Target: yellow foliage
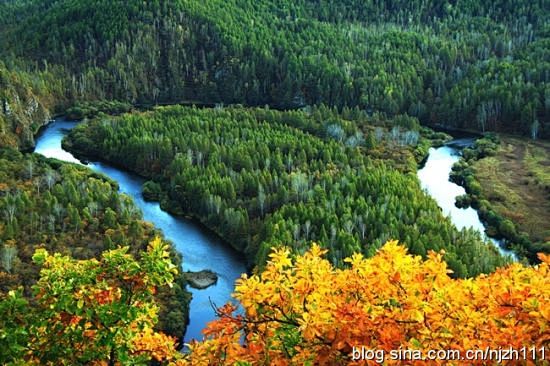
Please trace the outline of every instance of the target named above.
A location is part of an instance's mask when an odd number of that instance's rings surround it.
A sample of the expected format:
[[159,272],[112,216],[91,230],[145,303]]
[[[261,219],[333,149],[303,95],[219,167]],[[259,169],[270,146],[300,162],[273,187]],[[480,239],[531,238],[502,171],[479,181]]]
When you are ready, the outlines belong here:
[[[431,253],[426,261],[408,254],[405,248],[394,241],[390,241],[373,258],[365,259],[359,253],[346,260],[350,267],[345,269],[337,269],[321,256],[325,253],[315,244],[305,255],[291,258],[288,249],[278,249],[270,256],[271,260],[262,274],[251,276],[243,275],[237,284],[234,296],[240,301],[244,310],[244,315],[235,315],[235,307],[228,305],[220,310],[220,318],[205,329],[206,340],[192,344],[190,353],[177,365],[232,364],[239,362],[270,365],[333,364],[354,364],[352,357],[353,346],[385,351],[386,355],[397,349],[421,350],[424,354],[429,350],[458,350],[464,354],[466,350],[532,347],[548,347],[550,340],[550,295],[549,256],[541,256],[542,264],[528,267],[515,263],[490,274],[471,279],[452,279],[441,254]],[[386,359],[386,364],[400,364],[404,362]],[[488,364],[483,359],[466,364]],[[449,364],[444,359],[432,363]]]
[[146,354],[157,361],[168,361],[174,358],[174,349],[175,339],[162,333],[156,332],[150,328],[146,328],[138,333],[133,340],[133,353],[137,355],[142,354]]

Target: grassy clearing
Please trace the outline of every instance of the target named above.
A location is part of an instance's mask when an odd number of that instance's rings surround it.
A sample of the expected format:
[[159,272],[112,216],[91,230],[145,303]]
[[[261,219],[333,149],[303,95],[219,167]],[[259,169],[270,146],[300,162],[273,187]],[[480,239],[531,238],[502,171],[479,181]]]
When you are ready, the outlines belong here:
[[496,155],[476,161],[473,165],[475,177],[480,182],[483,196],[490,202],[495,211],[516,223],[521,231],[526,232],[533,242],[550,242],[550,141],[534,141],[513,137],[501,136],[502,142]]
[[545,143],[530,144],[526,151],[525,162],[529,172],[529,176],[533,178],[532,181],[547,193],[547,198],[550,197],[550,143],[544,142]]

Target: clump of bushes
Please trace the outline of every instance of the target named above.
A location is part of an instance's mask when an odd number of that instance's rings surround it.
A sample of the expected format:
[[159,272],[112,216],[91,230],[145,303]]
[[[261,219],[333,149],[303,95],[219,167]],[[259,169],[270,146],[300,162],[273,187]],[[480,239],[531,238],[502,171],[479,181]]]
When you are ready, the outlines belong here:
[[151,180],[146,182],[142,185],[142,192],[143,198],[147,201],[160,201],[160,200],[162,196],[162,188],[160,184]]
[[466,208],[470,206],[471,204],[471,199],[470,195],[466,194],[464,194],[456,197],[455,202],[456,207],[461,208]]
[[72,107],[66,110],[66,118],[73,120],[82,120],[86,118],[92,118],[96,117],[101,113],[113,115],[118,115],[132,111],[132,107],[129,103],[117,101],[101,101],[87,102],[81,102],[77,103]]

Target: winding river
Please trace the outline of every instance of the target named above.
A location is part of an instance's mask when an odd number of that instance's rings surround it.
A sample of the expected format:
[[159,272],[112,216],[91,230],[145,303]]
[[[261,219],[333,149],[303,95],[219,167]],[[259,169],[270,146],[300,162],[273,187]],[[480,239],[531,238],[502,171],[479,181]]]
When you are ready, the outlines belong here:
[[[162,210],[157,202],[144,202],[140,189],[145,179],[101,162],[91,162],[86,165],[94,171],[102,173],[118,182],[121,192],[130,196],[143,213],[143,218],[152,223],[163,232],[166,238],[174,243],[176,248],[183,256],[183,269],[194,271],[205,269],[213,269],[219,276],[217,284],[203,290],[190,289],[193,295],[190,307],[190,321],[184,338],[187,343],[192,339],[202,339],[201,331],[207,323],[216,317],[211,304],[221,306],[231,299],[235,280],[246,271],[243,258],[225,244],[216,236],[190,220],[172,215]],[[460,209],[454,205],[455,197],[465,193],[464,188],[449,181],[449,174],[454,163],[459,160],[461,148],[472,144],[475,139],[460,139],[441,147],[430,149],[429,156],[423,168],[418,171],[418,176],[424,189],[435,199],[444,212],[458,228],[473,227],[485,236],[485,229],[476,212],[473,208]],[[44,130],[37,139],[35,152],[45,156],[77,164],[84,164],[69,153],[61,148],[61,140],[78,122],[57,119]],[[496,240],[488,238],[496,244],[502,254],[511,254],[502,249]]]
[[[218,274],[218,283],[204,290],[189,289],[194,296],[190,304],[189,324],[184,338],[186,343],[193,339],[202,339],[201,331],[207,323],[215,318],[215,314],[211,304],[221,306],[230,300],[234,287],[235,280],[246,271],[243,258],[220,239],[197,224],[184,218],[174,216],[162,210],[158,202],[145,202],[141,194],[141,189],[144,179],[101,162],[91,162],[86,164],[90,169],[103,174],[118,182],[120,191],[132,197],[137,206],[141,209],[144,219],[152,223],[164,233],[165,238],[173,242],[176,248],[183,256],[183,270],[198,271],[204,269],[211,269]],[[83,164],[70,153],[61,148],[61,139],[78,123],[61,119],[57,119],[47,127],[37,138],[35,152],[45,156],[77,164]]]
[[459,208],[455,206],[455,197],[466,193],[463,187],[449,181],[449,177],[452,167],[461,157],[461,150],[466,147],[473,145],[475,138],[462,138],[454,140],[443,146],[436,148],[430,148],[429,155],[423,167],[419,170],[417,174],[423,188],[431,196],[435,199],[445,215],[449,216],[451,220],[458,229],[466,228],[470,227],[480,232],[483,237],[494,243],[502,255],[511,256],[514,260],[516,257],[512,252],[503,248],[498,240],[487,236],[485,232],[485,228],[476,210],[470,207],[466,208]]

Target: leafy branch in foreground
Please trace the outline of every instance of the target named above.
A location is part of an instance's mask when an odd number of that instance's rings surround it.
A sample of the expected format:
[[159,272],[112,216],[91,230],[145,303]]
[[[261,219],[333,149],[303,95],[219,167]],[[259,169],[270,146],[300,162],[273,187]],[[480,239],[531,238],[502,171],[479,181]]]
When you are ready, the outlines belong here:
[[[182,354],[175,350],[173,339],[153,330],[157,309],[151,299],[156,287],[171,284],[175,269],[168,259],[168,252],[160,240],[155,240],[140,260],[136,261],[122,248],[106,252],[100,260],[77,261],[70,258],[38,251],[34,259],[43,265],[41,277],[35,288],[37,306],[32,308],[13,291],[0,304],[0,362],[11,365],[34,364],[146,365],[150,363],[173,366],[194,365],[353,364],[353,347],[390,351],[400,349],[417,350],[425,355],[428,350],[469,350],[535,347],[538,351],[549,348],[550,300],[549,257],[540,253],[541,264],[530,268],[516,262],[491,274],[468,279],[452,279],[441,253],[430,252],[427,260],[408,254],[406,248],[391,240],[370,259],[356,253],[346,260],[348,268],[338,269],[322,256],[327,252],[315,244],[306,254],[293,256],[288,248],[277,249],[271,255],[265,270],[261,274],[242,277],[237,283],[235,297],[242,305],[242,313],[231,303],[218,309],[219,319],[209,324],[203,341],[189,344],[190,353]],[[479,360],[470,364],[486,364],[486,360]],[[386,359],[386,365],[401,362]]]
[[[244,275],[237,284],[235,296],[245,310],[242,315],[236,313],[236,306],[227,305],[219,310],[220,319],[210,324],[205,331],[206,341],[191,344],[191,353],[185,356],[186,364],[342,364],[353,363],[352,352],[354,346],[389,351],[399,349],[420,350],[424,356],[429,349],[454,349],[463,352],[470,349],[498,348],[549,347],[550,295],[549,257],[541,254],[541,265],[528,267],[515,263],[490,274],[468,279],[452,279],[441,254],[431,252],[427,260],[407,254],[406,248],[391,240],[372,258],[366,259],[359,253],[346,260],[350,266],[346,269],[338,269],[321,256],[326,252],[315,244],[306,254],[292,258],[289,249],[279,249],[274,252],[264,272],[251,276]],[[402,361],[386,360],[388,364]],[[485,364],[480,359],[476,364]]]
[[42,267],[39,280],[34,287],[34,302],[32,306],[16,291],[10,291],[7,297],[0,302],[0,358],[2,364],[52,364],[75,365],[79,364],[134,365],[146,364],[151,360],[168,361],[174,352],[174,339],[152,329],[156,323],[158,309],[153,296],[160,286],[171,286],[178,269],[170,261],[169,247],[158,238],[152,241],[138,261],[129,252],[129,247],[124,247],[104,252],[100,259],[78,260],[58,254],[51,255],[44,249],[36,250],[33,260]]

